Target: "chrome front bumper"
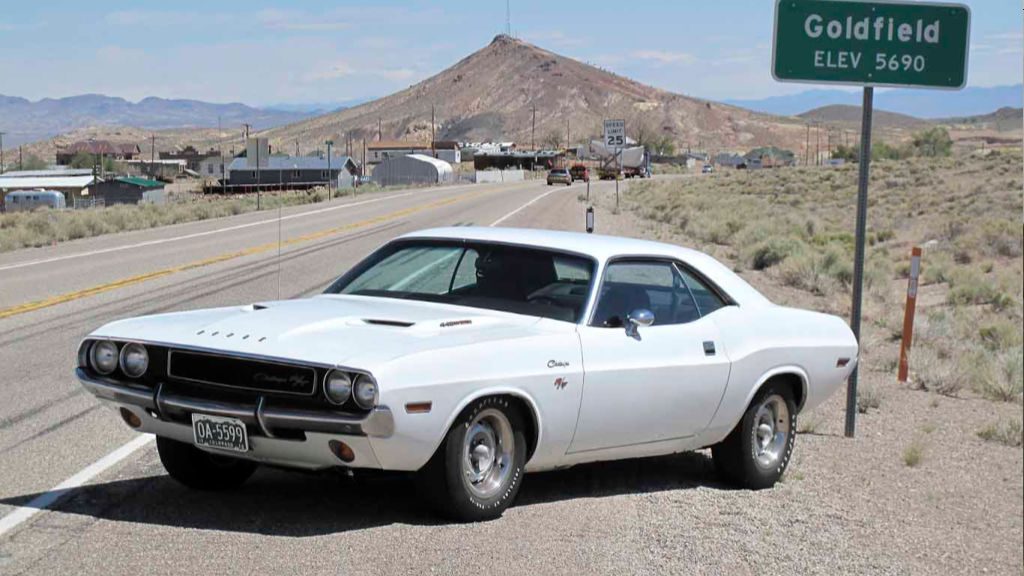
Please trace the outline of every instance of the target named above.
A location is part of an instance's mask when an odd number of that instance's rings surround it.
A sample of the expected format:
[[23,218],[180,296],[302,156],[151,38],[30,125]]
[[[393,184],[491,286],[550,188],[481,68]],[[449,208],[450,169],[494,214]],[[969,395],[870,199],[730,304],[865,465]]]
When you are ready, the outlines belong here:
[[[195,412],[238,419],[260,431],[265,438],[252,437],[255,452],[250,458],[303,467],[319,467],[320,461],[312,462],[302,459],[284,462],[281,457],[261,458],[258,448],[262,446],[265,452],[294,453],[297,445],[307,443],[314,438],[328,438],[334,435],[346,436],[347,443],[354,437],[389,438],[394,432],[394,419],[388,406],[376,406],[367,416],[359,417],[324,411],[295,409],[266,406],[262,399],[254,406],[187,397],[165,393],[162,386],[154,390],[129,386],[111,379],[93,376],[77,367],[76,376],[85,388],[96,397],[118,406],[128,408],[144,421],[140,431],[168,436],[184,441],[191,441],[191,427],[162,416]],[[276,439],[274,430],[302,430],[307,436],[307,442],[286,439]],[[291,450],[268,450],[272,447],[289,447]],[[369,448],[368,438],[359,442]]]

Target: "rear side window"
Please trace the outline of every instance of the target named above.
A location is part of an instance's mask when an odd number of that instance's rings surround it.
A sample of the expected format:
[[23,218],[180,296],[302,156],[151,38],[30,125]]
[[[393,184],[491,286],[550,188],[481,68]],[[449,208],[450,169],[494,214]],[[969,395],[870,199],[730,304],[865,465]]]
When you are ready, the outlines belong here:
[[704,282],[685,269],[680,267],[679,270],[687,286],[692,293],[698,307],[701,315],[705,316],[725,306],[726,302]]

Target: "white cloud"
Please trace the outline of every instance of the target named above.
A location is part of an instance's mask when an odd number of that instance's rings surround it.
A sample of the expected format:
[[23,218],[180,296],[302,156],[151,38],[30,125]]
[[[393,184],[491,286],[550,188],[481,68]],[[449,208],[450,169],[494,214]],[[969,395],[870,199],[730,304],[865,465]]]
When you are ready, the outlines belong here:
[[279,30],[299,32],[327,32],[343,30],[351,27],[351,23],[342,19],[337,14],[315,14],[303,11],[274,9],[265,9],[256,13],[256,19],[263,27],[272,30]]
[[631,53],[632,57],[641,60],[653,61],[660,65],[683,64],[694,62],[697,58],[690,53],[659,50],[638,50]]
[[304,76],[305,80],[316,82],[316,81],[333,80],[353,75],[357,72],[351,65],[343,61],[338,61],[323,67],[318,67],[308,73]]
[[151,10],[124,10],[111,12],[105,15],[104,19],[107,24],[118,26],[175,26],[188,24],[196,22],[198,18],[198,14],[190,12]]

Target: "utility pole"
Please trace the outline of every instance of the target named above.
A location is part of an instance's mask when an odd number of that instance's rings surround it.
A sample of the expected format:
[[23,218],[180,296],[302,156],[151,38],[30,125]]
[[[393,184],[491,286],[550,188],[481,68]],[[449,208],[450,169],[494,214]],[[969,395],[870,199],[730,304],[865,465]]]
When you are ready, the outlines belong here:
[[805,160],[804,164],[806,167],[809,163],[809,142],[810,124],[806,125],[805,149]]
[[571,143],[570,134],[570,121],[568,117],[566,120],[566,127],[567,139],[566,148],[567,152],[570,147],[570,141]]
[[4,173],[3,139],[5,132],[0,131],[0,174]]
[[325,144],[326,144],[327,148],[327,184],[329,195],[329,200],[331,200],[333,196],[332,184],[331,161],[331,149],[334,143],[333,140],[327,140]]
[[815,126],[816,138],[816,144],[815,165],[820,165],[820,123],[816,122]]
[[156,135],[151,133],[151,157],[150,170],[149,170],[151,178],[155,176],[155,143]]
[[23,170],[23,162],[22,147],[20,144],[18,147],[18,155],[19,161],[18,159],[19,170]]
[[298,157],[300,156],[299,140],[297,138],[295,141],[295,156]]
[[250,127],[251,125],[247,123],[243,123],[244,131],[244,135],[246,143],[248,142],[249,136]]
[[432,104],[431,111],[431,149],[432,155],[435,159],[437,157],[436,153],[435,144],[435,106],[436,105]]
[[378,131],[377,140],[378,142],[382,141],[382,121],[381,117],[378,117]]
[[[261,192],[260,188],[261,180],[259,140],[257,138],[257,144],[255,148],[256,154],[256,177],[257,199],[257,211],[261,210]],[[248,131],[249,125],[246,124],[247,141],[248,139]]]
[[536,107],[534,104],[532,107],[532,114],[531,137],[531,149],[536,151],[535,142],[535,137],[536,115]]
[[365,137],[362,140],[362,162],[360,172],[360,183],[366,176],[366,142]]
[[227,167],[223,153],[223,140],[224,134],[222,128],[221,118],[218,114],[218,154],[221,167],[221,189],[222,195],[226,193],[226,171]]

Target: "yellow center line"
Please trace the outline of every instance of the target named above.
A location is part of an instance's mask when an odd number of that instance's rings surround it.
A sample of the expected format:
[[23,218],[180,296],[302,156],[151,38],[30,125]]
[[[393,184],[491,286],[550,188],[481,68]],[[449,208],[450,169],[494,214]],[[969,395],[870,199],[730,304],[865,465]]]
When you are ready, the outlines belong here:
[[[30,312],[64,303],[73,301],[178,273],[238,258],[267,252],[278,248],[278,242],[270,242],[241,250],[125,278],[84,289],[57,295],[47,298],[0,309],[0,319]],[[368,219],[310,233],[283,241],[279,244],[283,247],[312,241],[355,229],[363,228],[414,214],[423,211],[450,205],[475,195],[475,192],[400,210]]]

